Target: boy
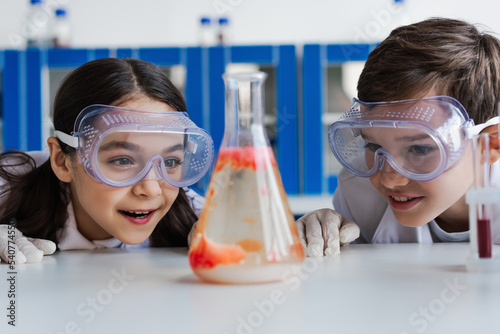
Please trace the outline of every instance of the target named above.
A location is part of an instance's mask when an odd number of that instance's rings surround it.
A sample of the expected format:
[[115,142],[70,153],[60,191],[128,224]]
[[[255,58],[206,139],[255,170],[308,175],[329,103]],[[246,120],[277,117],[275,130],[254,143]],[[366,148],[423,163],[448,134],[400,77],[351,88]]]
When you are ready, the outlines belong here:
[[[468,207],[465,201],[465,194],[473,182],[471,143],[466,136],[480,131],[490,133],[492,138],[498,138],[498,126],[480,126],[497,115],[496,103],[500,100],[500,41],[491,35],[479,32],[475,26],[459,20],[436,18],[397,28],[371,52],[358,81],[358,97],[353,106],[340,120],[332,125],[329,135],[331,148],[345,168],[339,175],[339,184],[333,200],[335,210],[324,209],[312,212],[296,221],[308,256],[332,255],[339,253],[339,245],[351,242],[359,236],[356,242],[363,243],[443,242],[468,240]],[[490,147],[491,163],[498,161],[498,147]],[[492,174],[493,183],[500,184],[500,176]],[[500,242],[500,233],[493,233],[494,241]],[[479,126],[474,127],[467,119],[467,114]],[[398,125],[398,130],[387,127],[390,122]]]

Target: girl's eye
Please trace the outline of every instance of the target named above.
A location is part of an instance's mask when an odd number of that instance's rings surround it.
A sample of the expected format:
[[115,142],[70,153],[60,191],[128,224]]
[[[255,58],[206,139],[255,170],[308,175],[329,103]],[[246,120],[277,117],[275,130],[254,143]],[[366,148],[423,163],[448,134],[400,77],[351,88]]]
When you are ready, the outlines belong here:
[[168,169],[173,169],[181,165],[182,163],[183,162],[176,158],[168,158],[164,160],[165,166]]
[[370,150],[368,151],[374,152],[378,150],[378,149],[382,147],[381,146],[377,144],[371,143],[366,143],[365,145],[365,149]]
[[410,152],[415,154],[418,155],[426,155],[431,153],[435,151],[437,149],[431,146],[419,145],[412,145],[409,150]]
[[129,166],[133,164],[133,162],[130,158],[126,157],[122,157],[118,158],[112,159],[108,162],[112,165],[121,166],[119,167],[125,166]]

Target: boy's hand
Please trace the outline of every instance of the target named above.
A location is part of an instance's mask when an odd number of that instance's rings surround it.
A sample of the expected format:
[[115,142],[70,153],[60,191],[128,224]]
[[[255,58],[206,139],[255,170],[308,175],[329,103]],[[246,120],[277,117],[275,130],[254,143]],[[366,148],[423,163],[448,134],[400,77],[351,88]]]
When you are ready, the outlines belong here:
[[296,222],[298,230],[306,255],[311,257],[332,256],[340,253],[340,246],[350,243],[359,237],[360,233],[359,227],[353,222],[347,219],[332,209],[320,209],[309,213],[301,217]]
[[55,243],[49,240],[29,238],[25,237],[17,228],[9,225],[0,225],[0,259],[8,263],[13,260],[15,264],[32,263],[37,263],[42,261],[44,255],[49,255],[54,253],[56,249]]

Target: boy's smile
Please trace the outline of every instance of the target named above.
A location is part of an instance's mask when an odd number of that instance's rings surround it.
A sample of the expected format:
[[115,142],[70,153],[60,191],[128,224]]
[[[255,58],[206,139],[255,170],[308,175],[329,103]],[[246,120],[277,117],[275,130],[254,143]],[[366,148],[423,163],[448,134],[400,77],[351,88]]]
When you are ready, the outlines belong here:
[[403,194],[393,193],[387,193],[387,198],[389,202],[389,203],[394,210],[398,210],[403,211],[408,210],[412,208],[416,205],[422,200],[423,200],[423,197],[419,196]]
[[414,227],[423,225],[435,219],[441,227],[449,232],[463,231],[468,230],[468,207],[465,201],[465,193],[473,183],[472,154],[469,146],[459,161],[452,167],[433,180],[427,181],[415,181],[407,178],[395,172],[388,164],[380,171],[370,178],[371,183],[388,202],[398,222],[405,226]]

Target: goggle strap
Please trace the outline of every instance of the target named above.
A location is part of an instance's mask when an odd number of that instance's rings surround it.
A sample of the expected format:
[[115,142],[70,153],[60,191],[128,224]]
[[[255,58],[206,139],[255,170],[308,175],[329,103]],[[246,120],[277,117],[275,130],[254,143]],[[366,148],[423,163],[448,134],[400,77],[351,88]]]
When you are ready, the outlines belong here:
[[69,147],[77,148],[78,146],[78,137],[77,137],[70,135],[67,134],[61,131],[56,130],[55,132],[54,130],[54,136],[60,140],[67,145],[71,146]]
[[487,122],[476,125],[473,126],[465,129],[467,139],[471,139],[473,137],[477,135],[486,128],[490,126],[499,124],[500,122],[500,117],[496,116],[487,121]]

